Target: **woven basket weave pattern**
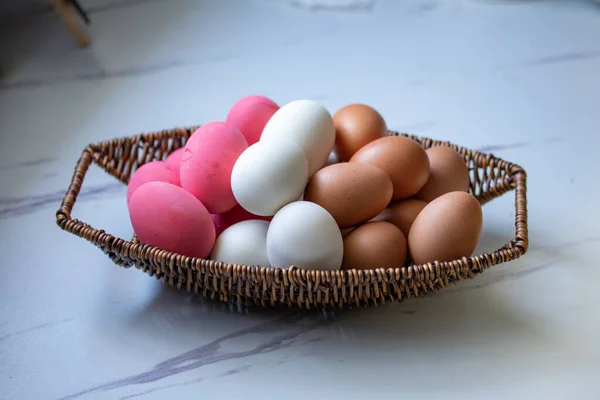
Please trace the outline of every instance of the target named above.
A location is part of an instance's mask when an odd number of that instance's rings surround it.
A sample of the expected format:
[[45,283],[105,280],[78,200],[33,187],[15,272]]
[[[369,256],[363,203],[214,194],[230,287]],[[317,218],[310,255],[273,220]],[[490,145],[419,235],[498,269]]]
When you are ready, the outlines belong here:
[[[448,262],[436,262],[399,268],[343,271],[320,271],[299,269],[292,266],[288,269],[235,265],[183,256],[140,243],[135,237],[130,240],[119,238],[71,217],[71,213],[89,166],[93,162],[125,184],[137,167],[154,160],[163,160],[171,152],[183,146],[196,127],[168,130],[102,142],[85,148],[76,166],[72,180],[56,216],[57,223],[61,228],[94,243],[117,264],[126,267],[133,266],[180,289],[223,301],[266,306],[279,305],[304,308],[323,307],[343,307],[348,305],[379,304],[387,301],[408,299],[435,290],[441,289],[458,280],[472,277],[489,267],[518,258],[527,252],[528,244],[526,186],[526,173],[521,167],[488,154],[470,150],[445,142],[403,134],[420,143],[425,148],[442,145],[452,147],[462,155],[470,170],[470,191],[483,204],[511,190],[515,191],[515,237],[503,247],[495,251]],[[389,135],[399,135],[396,131]]]

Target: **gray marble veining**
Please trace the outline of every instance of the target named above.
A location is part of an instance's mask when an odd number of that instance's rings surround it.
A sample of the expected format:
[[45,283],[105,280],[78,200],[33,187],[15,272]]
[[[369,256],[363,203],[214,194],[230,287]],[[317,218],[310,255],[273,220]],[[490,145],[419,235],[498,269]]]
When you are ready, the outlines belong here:
[[[65,400],[79,397],[92,392],[104,392],[128,386],[156,382],[173,375],[207,366],[224,361],[234,359],[238,362],[242,362],[246,358],[256,355],[269,353],[294,345],[296,337],[327,324],[331,324],[334,320],[319,320],[305,324],[297,324],[307,316],[302,313],[290,311],[289,315],[226,335],[197,348],[159,363],[150,370],[111,382],[71,395],[64,397]],[[258,334],[269,336],[269,339],[254,347],[237,351],[228,351],[223,348],[223,343],[241,338],[252,334]],[[225,376],[234,375],[249,369],[249,367],[225,371]],[[155,387],[152,391],[158,391]]]
[[543,57],[537,58],[532,60],[527,64],[534,66],[550,65],[555,64],[583,61],[600,57],[600,50],[593,50],[587,51],[574,52],[559,54]]
[[[58,208],[62,200],[65,195],[66,189],[48,193],[34,195],[9,198],[0,197],[0,220],[6,218],[14,217],[35,212],[48,206]],[[125,186],[119,181],[114,183],[100,185],[93,187],[88,187],[79,194],[77,202],[84,201],[90,199],[99,199],[117,195],[122,196],[125,191]]]

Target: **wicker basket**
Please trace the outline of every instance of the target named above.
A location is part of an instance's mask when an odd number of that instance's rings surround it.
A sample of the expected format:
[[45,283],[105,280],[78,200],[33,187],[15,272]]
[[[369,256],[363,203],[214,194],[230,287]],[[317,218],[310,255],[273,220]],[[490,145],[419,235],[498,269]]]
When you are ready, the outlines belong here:
[[[196,127],[190,127],[145,134],[98,143],[85,148],[76,166],[72,180],[56,216],[56,222],[61,228],[94,243],[118,265],[125,267],[135,266],[148,274],[164,281],[177,288],[222,301],[265,306],[282,306],[306,308],[375,304],[412,298],[431,291],[441,289],[458,280],[472,277],[489,267],[515,259],[526,253],[528,246],[526,183],[526,173],[521,167],[487,154],[466,149],[449,143],[402,134],[415,140],[427,148],[434,146],[449,146],[460,152],[470,169],[470,191],[483,204],[511,190],[515,190],[515,238],[498,250],[448,262],[434,262],[422,265],[384,269],[340,271],[320,271],[299,269],[293,266],[288,269],[235,265],[184,256],[139,243],[136,237],[130,240],[119,238],[71,217],[71,213],[89,166],[93,162],[126,185],[134,169],[145,163],[166,158],[169,153],[183,146]],[[399,135],[396,131],[389,135]]]

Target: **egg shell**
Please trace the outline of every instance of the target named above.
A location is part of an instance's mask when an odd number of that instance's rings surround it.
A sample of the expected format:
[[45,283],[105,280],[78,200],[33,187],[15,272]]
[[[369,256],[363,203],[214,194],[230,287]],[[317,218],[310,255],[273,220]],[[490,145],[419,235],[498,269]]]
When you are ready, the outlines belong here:
[[425,151],[422,146],[413,140],[402,136],[389,136],[372,141],[355,153],[349,162],[354,162],[368,164],[378,167],[388,174],[392,182],[394,190],[393,199],[398,200],[410,197],[418,192],[425,184],[429,176],[429,160]]
[[343,238],[347,237],[356,227],[350,227],[352,228],[341,229],[341,233]]
[[287,268],[293,265],[299,268],[326,270],[336,270],[340,268],[343,256],[343,240],[340,230],[332,216],[322,207],[314,203],[303,201],[298,201],[285,206],[276,214],[270,224],[267,236],[267,252],[271,266]]
[[417,216],[428,203],[419,199],[410,198],[410,199],[403,200],[388,207],[373,220],[390,222],[401,230],[405,237],[408,237],[409,232],[412,225]]
[[468,168],[462,156],[452,148],[444,146],[437,146],[428,149],[426,152],[428,156],[430,164],[430,174],[426,184],[420,190],[415,196],[429,202],[442,195],[454,191],[461,191],[468,192],[470,179]]
[[336,150],[332,150],[329,155],[328,158],[322,168],[326,167],[327,166],[339,163],[340,161],[335,151]]
[[239,130],[232,125],[222,122],[212,122],[198,128],[191,136],[186,145],[182,156],[180,170],[181,186],[200,200],[206,207],[210,213],[223,213],[233,208],[237,203],[234,197],[231,186],[231,176],[233,167],[237,159],[248,146],[246,140]]
[[166,163],[175,167],[179,170],[181,162],[182,157],[184,152],[184,148],[180,148],[169,154],[169,155],[165,160]]
[[154,161],[145,164],[136,169],[129,181],[127,189],[127,202],[129,202],[134,192],[142,185],[149,182],[166,182],[178,186],[180,186],[179,168],[163,161]]
[[213,221],[215,225],[216,235],[218,236],[226,229],[233,225],[243,221],[250,220],[258,219],[268,221],[272,220],[272,216],[265,217],[263,216],[258,216],[249,212],[239,205],[237,205],[229,211],[221,214],[212,214]]
[[367,105],[361,104],[350,104],[340,109],[334,114],[333,119],[336,132],[336,137],[335,148],[339,158],[342,161],[347,161],[360,149],[367,144],[375,140],[383,137],[387,135],[387,126],[382,116],[373,108]]
[[280,108],[274,101],[266,97],[257,95],[247,96],[237,101],[230,110],[225,120],[240,130],[245,137],[249,146],[259,141],[260,137],[265,126],[274,113]]
[[269,222],[262,220],[247,220],[235,224],[227,228],[218,236],[211,254],[211,259],[217,261],[233,264],[244,265],[256,265],[266,267],[270,266],[266,248],[266,240]]
[[310,100],[297,100],[289,103],[280,108],[271,118],[266,125],[261,136],[261,141],[274,141],[289,140],[293,141],[302,148],[307,156],[309,176],[311,176],[324,165],[334,145],[335,139],[335,130],[332,118],[328,111],[322,105]]
[[348,228],[369,220],[383,211],[390,202],[393,192],[393,187],[389,176],[379,168],[367,164],[349,163],[340,163],[323,168],[313,175],[306,187],[304,195],[304,200],[313,202],[323,207],[333,216],[340,228]]
[[433,200],[418,214],[410,229],[408,239],[409,253],[414,264],[423,264],[436,261],[450,261],[464,257],[471,256],[477,245],[481,234],[483,218],[481,207],[477,199],[469,193],[458,191],[445,194]]
[[304,153],[300,147],[291,141],[280,141],[266,142],[258,141],[241,154],[234,166],[231,178],[231,185],[235,198],[241,206],[249,212],[261,216],[272,216],[280,209],[287,204],[297,200],[301,195],[308,179],[308,164]]
[[407,243],[404,234],[394,225],[390,223],[382,221],[370,222],[360,226],[355,229],[346,236],[344,240],[344,254],[342,266],[343,270],[354,269],[393,268],[403,267],[405,263],[407,254]]
[[192,195],[180,187],[164,182],[149,182],[139,187],[133,194],[129,203],[130,218],[133,228],[141,243],[150,245],[187,256],[204,258],[209,255],[215,241],[215,229],[209,213],[202,203]]

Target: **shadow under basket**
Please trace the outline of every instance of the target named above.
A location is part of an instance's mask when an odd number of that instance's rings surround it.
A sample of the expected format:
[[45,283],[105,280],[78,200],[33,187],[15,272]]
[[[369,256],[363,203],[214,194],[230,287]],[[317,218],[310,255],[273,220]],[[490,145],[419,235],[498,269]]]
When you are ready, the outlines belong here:
[[213,299],[250,305],[299,307],[306,308],[326,307],[340,308],[352,305],[380,304],[390,301],[407,299],[447,287],[450,283],[477,275],[489,267],[518,258],[527,252],[528,244],[526,181],[526,172],[519,166],[487,154],[474,151],[445,142],[390,131],[388,135],[403,135],[416,141],[426,148],[437,146],[450,146],[461,154],[470,170],[470,191],[483,204],[510,191],[515,191],[515,237],[498,250],[448,262],[432,262],[427,264],[385,269],[337,271],[300,269],[293,266],[288,269],[226,264],[216,261],[188,257],[139,243],[135,236],[130,240],[119,238],[72,217],[72,211],[89,166],[93,162],[126,185],[136,167],[152,161],[165,159],[169,153],[183,146],[196,127],[167,130],[107,141],[87,146],[79,159],[71,182],[56,216],[56,223],[63,229],[95,244],[118,265],[125,267],[133,266],[174,286]]

